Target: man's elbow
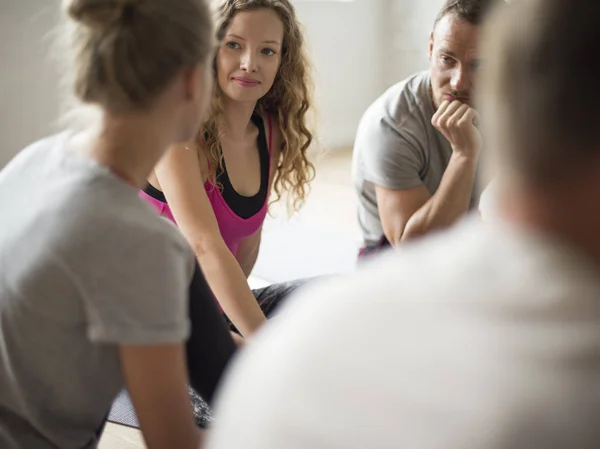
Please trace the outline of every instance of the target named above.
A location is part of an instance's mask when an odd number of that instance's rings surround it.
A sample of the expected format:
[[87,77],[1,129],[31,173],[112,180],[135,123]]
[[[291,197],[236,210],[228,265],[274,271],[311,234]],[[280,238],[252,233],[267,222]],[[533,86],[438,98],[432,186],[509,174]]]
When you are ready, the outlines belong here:
[[427,222],[421,217],[417,214],[414,214],[407,222],[397,240],[396,245],[424,236],[429,233],[431,229],[427,226]]
[[389,244],[393,247],[397,246],[403,240],[403,236],[405,232],[405,227],[404,223],[398,223],[393,226],[384,223],[383,228],[385,238]]
[[419,211],[408,220],[400,239],[400,243],[422,237],[430,235],[433,233],[449,228],[452,224],[448,223],[440,223],[435,221],[426,213],[422,213]]
[[419,237],[421,237],[427,234],[427,231],[420,226],[416,225],[409,226],[407,225],[404,231],[399,239],[398,238],[397,244],[401,244]]
[[381,217],[381,221],[385,238],[392,247],[396,247],[398,245],[404,240],[406,232],[410,222],[410,218],[408,221],[399,216],[391,217]]

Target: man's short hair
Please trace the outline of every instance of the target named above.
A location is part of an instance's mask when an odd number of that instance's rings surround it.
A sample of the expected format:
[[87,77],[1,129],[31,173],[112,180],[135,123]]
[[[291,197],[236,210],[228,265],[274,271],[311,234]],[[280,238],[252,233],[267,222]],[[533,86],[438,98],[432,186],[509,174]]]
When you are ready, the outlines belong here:
[[541,185],[549,185],[575,178],[591,163],[600,161],[600,27],[597,22],[600,15],[600,2],[587,0],[518,0],[504,6],[491,15],[489,26],[484,27],[482,52],[487,59],[482,69],[478,93],[487,141],[497,155],[525,180]]
[[494,3],[494,0],[446,0],[435,20],[434,25],[434,29],[438,22],[444,17],[449,14],[455,14],[462,20],[474,25],[480,25],[491,4]]

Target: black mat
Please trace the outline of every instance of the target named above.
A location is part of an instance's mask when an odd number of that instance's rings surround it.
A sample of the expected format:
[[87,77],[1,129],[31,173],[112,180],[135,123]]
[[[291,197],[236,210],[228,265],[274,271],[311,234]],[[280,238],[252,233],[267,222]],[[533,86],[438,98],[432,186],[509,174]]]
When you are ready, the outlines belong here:
[[[108,421],[113,423],[135,428],[139,428],[139,424],[132,404],[127,391],[122,391],[114,402],[109,415]],[[190,388],[190,397],[196,421],[199,428],[204,429],[208,427],[213,419],[208,405]]]

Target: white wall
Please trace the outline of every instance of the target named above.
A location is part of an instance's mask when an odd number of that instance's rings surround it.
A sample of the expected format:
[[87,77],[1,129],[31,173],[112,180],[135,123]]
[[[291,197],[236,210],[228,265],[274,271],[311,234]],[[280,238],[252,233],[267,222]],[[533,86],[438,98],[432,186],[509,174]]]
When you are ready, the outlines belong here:
[[[381,46],[384,0],[357,0],[348,2],[295,0],[298,16],[305,27],[315,69],[316,99],[319,120],[318,133],[324,147],[343,147],[352,145],[357,124],[364,110],[382,90],[384,75]],[[52,40],[48,34],[54,30],[59,13],[59,0],[0,0],[0,60],[3,66],[0,81],[0,168],[25,145],[51,132],[58,113],[58,71],[49,56]]]
[[0,168],[4,165],[13,155],[29,143],[49,133],[58,115],[58,74],[49,60],[49,56],[52,40],[49,34],[53,31],[59,16],[58,0],[0,0],[0,62],[1,66],[0,87]]
[[384,80],[383,54],[381,47],[385,0],[359,0],[349,1],[317,0],[310,1],[296,0],[295,5],[299,19],[305,27],[312,60],[315,70],[315,92],[319,117],[318,132],[324,147],[331,148],[352,146],[357,125],[363,113],[368,106],[382,91]]
[[[365,109],[386,87],[427,66],[427,49],[428,35],[434,18],[442,0],[360,0],[346,1],[324,0],[295,0],[298,16],[304,25],[315,71],[316,101],[319,114],[318,131],[323,146],[327,148],[347,147],[352,145],[357,125]],[[0,0],[0,59],[2,66],[0,81],[0,167],[26,144],[50,132],[58,115],[58,71],[49,56],[52,40],[48,34],[54,29],[59,13],[59,0]]]
[[444,0],[295,0],[298,16],[305,26],[316,71],[316,96],[320,117],[318,129],[324,146],[328,148],[348,147],[352,145],[359,120],[367,107],[388,87],[415,72],[428,68],[428,42],[434,19]]
[[405,78],[413,73],[428,68],[428,56],[429,36],[436,16],[445,0],[385,0],[386,17],[383,43],[389,50],[389,56],[384,58],[384,85],[389,86]]

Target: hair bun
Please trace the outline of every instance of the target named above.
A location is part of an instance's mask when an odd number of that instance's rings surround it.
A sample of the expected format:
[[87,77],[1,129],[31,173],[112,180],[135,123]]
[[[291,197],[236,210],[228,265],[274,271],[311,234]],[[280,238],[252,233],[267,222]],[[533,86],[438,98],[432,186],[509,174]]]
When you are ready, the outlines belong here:
[[105,28],[111,25],[117,21],[122,17],[124,8],[131,5],[134,1],[130,0],[66,0],[66,10],[71,18],[91,28]]

